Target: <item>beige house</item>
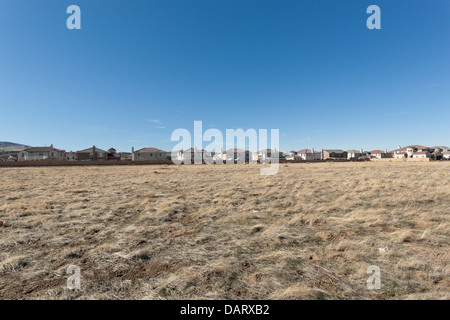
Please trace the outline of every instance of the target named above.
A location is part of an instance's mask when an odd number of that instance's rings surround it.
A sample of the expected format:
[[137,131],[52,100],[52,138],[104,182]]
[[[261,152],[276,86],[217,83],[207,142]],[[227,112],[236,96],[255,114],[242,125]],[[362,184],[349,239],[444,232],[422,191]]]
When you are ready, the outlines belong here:
[[94,147],[90,148],[79,151],[76,152],[77,158],[77,160],[82,161],[93,161],[104,160],[108,160],[108,151],[95,147],[97,146],[92,146]]
[[321,153],[320,151],[316,151],[313,149],[302,149],[294,153],[296,154],[295,155],[294,158],[296,160],[320,160],[321,158]]
[[135,161],[150,161],[165,160],[169,160],[170,158],[170,153],[166,152],[166,151],[155,148],[150,147],[146,148],[143,148],[136,151],[134,151],[134,146],[132,149],[132,160]]
[[18,161],[44,160],[65,160],[65,152],[66,151],[54,148],[52,144],[50,147],[36,147],[28,148],[18,153]]

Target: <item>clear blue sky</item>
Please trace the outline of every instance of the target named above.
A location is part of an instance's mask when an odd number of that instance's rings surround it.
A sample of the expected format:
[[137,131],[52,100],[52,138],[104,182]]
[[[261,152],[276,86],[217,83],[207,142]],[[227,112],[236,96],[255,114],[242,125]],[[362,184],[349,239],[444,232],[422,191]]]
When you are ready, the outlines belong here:
[[[94,144],[101,148],[114,147],[121,151],[148,146],[170,150],[176,143],[170,141],[171,132],[178,127],[193,130],[193,120],[202,120],[205,128],[275,128],[280,129],[280,146],[283,151],[306,148],[338,148],[391,149],[409,144],[450,145],[450,0],[341,0],[269,0],[110,0],[106,1],[64,0],[0,0],[0,141],[11,141],[35,146],[50,145],[68,150],[84,149]],[[66,29],[67,7],[72,4],[80,6],[82,13],[82,30]],[[381,7],[382,30],[368,30],[366,9],[371,3]]]

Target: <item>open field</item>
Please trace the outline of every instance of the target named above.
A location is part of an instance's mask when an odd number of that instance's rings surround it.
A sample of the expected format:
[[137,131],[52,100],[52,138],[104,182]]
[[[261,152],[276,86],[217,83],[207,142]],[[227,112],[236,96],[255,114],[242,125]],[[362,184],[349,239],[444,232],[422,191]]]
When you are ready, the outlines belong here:
[[[450,163],[362,163],[282,164],[278,175],[261,177],[258,165],[77,167],[0,168],[0,220],[5,223],[0,228],[0,299],[450,299],[449,263],[450,259]],[[81,267],[81,291],[71,291],[66,288],[66,269],[70,264]],[[381,290],[367,290],[367,267],[375,264],[381,268]],[[386,252],[380,252],[379,248],[387,248]]]

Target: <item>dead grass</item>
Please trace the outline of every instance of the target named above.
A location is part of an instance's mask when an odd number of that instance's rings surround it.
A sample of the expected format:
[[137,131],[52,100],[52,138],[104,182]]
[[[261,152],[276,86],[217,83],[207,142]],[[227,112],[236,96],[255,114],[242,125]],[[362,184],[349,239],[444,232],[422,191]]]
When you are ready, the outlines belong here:
[[[5,223],[0,228],[0,299],[450,299],[449,263],[450,163],[339,163],[282,165],[276,176],[259,176],[259,165],[97,167],[0,168],[0,220]],[[77,264],[81,269],[81,291],[66,290],[66,267]],[[381,268],[382,287],[379,291],[366,289],[367,268],[370,264]]]

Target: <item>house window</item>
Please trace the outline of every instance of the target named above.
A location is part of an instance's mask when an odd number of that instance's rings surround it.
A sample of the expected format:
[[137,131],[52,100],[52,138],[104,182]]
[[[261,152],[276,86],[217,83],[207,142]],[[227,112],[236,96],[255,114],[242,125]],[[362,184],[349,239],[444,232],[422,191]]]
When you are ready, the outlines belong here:
[[163,157],[163,155],[164,154],[160,153],[160,157]]
[[99,153],[98,155],[99,157],[103,157],[103,153]]
[[39,153],[38,156],[43,156],[43,153]]
[[141,157],[143,155],[140,153],[138,153],[138,157]]
[[153,153],[150,153],[150,157],[153,157]]
[[22,157],[25,157],[25,155],[26,154],[22,153]]

